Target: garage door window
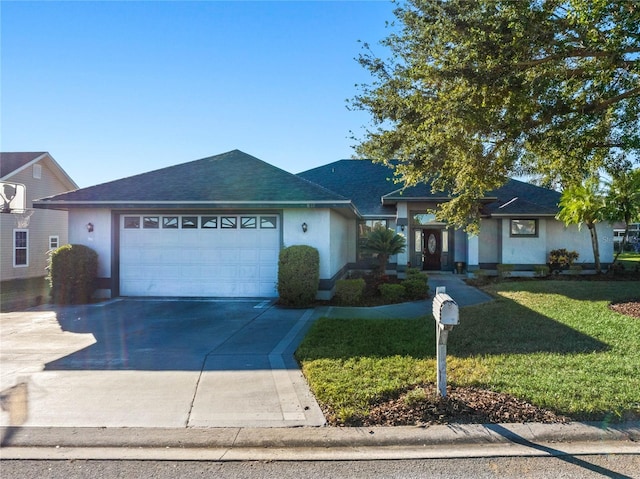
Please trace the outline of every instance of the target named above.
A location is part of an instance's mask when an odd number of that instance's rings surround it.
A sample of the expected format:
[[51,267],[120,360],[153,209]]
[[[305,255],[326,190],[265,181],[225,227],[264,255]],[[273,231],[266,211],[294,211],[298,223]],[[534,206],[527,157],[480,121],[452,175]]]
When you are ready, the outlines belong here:
[[275,229],[277,224],[275,216],[262,216],[260,219],[260,228],[265,229]]
[[241,217],[241,228],[244,229],[255,229],[257,226],[257,218],[252,216],[253,217]]
[[213,216],[203,216],[201,220],[201,227],[204,229],[213,229],[217,228],[218,222],[218,221],[217,217]]
[[144,217],[143,220],[143,227],[146,229],[158,229],[159,227],[159,217]]
[[221,217],[221,228],[226,229],[236,229],[237,227],[237,217],[232,217],[225,216]]
[[196,229],[198,226],[198,217],[196,216],[183,216],[182,219],[182,229]]
[[178,227],[178,217],[172,216],[168,217],[163,217],[162,225],[163,229],[177,229]]
[[124,219],[124,228],[127,229],[136,229],[140,228],[140,218],[138,217],[126,216]]

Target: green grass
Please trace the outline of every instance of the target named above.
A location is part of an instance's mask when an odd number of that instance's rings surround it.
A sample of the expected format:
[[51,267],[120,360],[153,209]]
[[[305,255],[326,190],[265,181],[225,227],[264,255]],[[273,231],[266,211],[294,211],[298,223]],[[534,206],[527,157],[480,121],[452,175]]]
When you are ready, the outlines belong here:
[[621,253],[618,257],[618,261],[624,263],[625,267],[632,268],[635,266],[640,264],[640,253],[630,252]]
[[[447,362],[449,385],[481,387],[510,394],[579,420],[619,420],[640,415],[640,320],[618,314],[608,308],[608,303],[640,296],[640,282],[575,281],[498,282],[487,288],[497,298],[494,302],[460,309],[460,323],[449,335]],[[317,399],[343,421],[357,415],[365,415],[378,402],[397,397],[412,386],[435,381],[435,325],[431,316],[413,320],[346,320],[322,318],[315,323],[295,354]]]

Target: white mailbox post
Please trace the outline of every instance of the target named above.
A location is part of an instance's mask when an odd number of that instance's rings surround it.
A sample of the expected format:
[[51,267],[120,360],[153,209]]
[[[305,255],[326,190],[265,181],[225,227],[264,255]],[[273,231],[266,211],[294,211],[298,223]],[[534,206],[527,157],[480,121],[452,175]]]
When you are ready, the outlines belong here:
[[442,397],[446,397],[446,352],[448,332],[452,330],[455,325],[459,324],[459,313],[457,303],[447,294],[445,287],[436,287],[436,294],[433,299],[433,315],[436,322],[437,334],[437,386],[439,393]]

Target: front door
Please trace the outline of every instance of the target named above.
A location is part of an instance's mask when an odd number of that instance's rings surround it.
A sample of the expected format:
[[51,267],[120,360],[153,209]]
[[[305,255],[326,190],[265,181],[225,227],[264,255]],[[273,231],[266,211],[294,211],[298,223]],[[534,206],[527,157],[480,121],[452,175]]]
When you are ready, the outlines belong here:
[[436,229],[425,229],[423,232],[423,243],[424,247],[423,252],[423,270],[441,270],[441,254],[442,250],[441,239],[441,231]]

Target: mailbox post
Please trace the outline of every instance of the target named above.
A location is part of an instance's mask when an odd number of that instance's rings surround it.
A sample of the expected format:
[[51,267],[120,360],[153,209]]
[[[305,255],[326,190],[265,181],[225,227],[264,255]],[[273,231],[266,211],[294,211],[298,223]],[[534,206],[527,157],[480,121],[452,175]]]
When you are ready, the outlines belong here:
[[437,336],[437,386],[439,393],[442,397],[446,397],[446,353],[448,334],[455,325],[459,324],[459,313],[457,303],[447,294],[445,287],[436,287],[436,294],[433,299],[433,315],[436,322]]

